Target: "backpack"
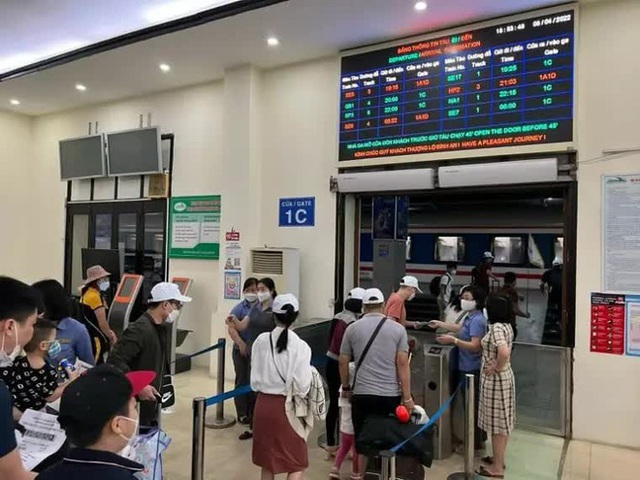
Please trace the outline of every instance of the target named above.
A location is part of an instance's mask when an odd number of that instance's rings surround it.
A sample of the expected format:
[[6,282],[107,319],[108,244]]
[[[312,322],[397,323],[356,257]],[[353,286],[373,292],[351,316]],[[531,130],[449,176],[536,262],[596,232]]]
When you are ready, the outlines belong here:
[[442,278],[442,276],[441,275],[433,278],[430,282],[429,286],[429,290],[432,296],[437,297],[440,295],[440,286]]

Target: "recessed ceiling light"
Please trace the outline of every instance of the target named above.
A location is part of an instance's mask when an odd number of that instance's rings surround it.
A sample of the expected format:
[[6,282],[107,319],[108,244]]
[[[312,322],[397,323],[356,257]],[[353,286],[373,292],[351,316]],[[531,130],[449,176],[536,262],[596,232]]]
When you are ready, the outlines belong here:
[[427,2],[423,1],[417,1],[414,6],[415,10],[420,11],[425,11],[427,8]]
[[16,99],[11,99],[10,102],[10,104],[16,106],[20,105],[20,101]]
[[83,92],[87,90],[87,87],[85,85],[81,84],[76,84],[75,87],[78,91],[82,91]]
[[166,73],[170,71],[171,70],[171,66],[165,63],[161,63],[159,66],[159,67],[161,71]]
[[267,40],[267,44],[272,47],[278,46],[280,43],[277,37],[269,37]]

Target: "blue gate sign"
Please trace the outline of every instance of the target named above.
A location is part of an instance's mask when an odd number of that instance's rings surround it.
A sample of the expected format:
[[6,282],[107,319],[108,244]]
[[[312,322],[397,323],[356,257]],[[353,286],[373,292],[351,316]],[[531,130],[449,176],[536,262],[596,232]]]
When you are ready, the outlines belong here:
[[279,200],[279,227],[313,227],[315,224],[315,197],[305,197],[301,198],[283,198]]

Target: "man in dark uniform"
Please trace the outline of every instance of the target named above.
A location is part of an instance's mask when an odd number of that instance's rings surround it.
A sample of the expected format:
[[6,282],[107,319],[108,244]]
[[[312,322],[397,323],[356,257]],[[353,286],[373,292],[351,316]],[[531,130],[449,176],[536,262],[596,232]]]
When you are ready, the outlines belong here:
[[559,345],[561,341],[561,335],[562,288],[563,268],[563,264],[561,259],[555,258],[552,264],[552,269],[548,270],[543,274],[540,285],[540,289],[543,293],[547,292],[547,308],[546,312],[543,339],[543,344],[550,344]]
[[491,292],[490,280],[498,281],[498,277],[492,273],[492,268],[494,257],[492,253],[487,251],[483,255],[481,262],[472,270],[472,285],[482,290],[486,296]]
[[184,303],[190,302],[191,298],[182,295],[178,286],[172,283],[163,282],[154,286],[148,301],[148,310],[136,321],[130,324],[111,351],[107,361],[126,373],[130,371],[154,371],[156,375],[155,380],[138,394],[138,398],[141,402],[140,407],[140,425],[144,427],[152,427],[158,424],[156,403],[160,398],[164,377],[169,371],[169,353],[167,349],[167,338],[170,332],[166,325],[174,322],[179,315],[179,311]]

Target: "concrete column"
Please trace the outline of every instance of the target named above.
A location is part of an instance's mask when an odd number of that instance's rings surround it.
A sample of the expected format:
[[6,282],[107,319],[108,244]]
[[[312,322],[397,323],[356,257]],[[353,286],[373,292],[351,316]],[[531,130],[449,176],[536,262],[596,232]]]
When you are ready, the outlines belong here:
[[[224,160],[219,173],[223,186],[221,190],[222,200],[221,228],[220,287],[218,293],[218,308],[213,314],[211,332],[211,340],[226,336],[225,317],[238,300],[224,300],[224,234],[233,228],[240,233],[242,252],[242,282],[248,276],[250,268],[250,249],[258,245],[261,225],[260,212],[261,180],[260,135],[260,71],[251,66],[242,66],[226,71],[224,80],[223,121],[223,131],[221,148],[224,153]],[[233,378],[232,362],[227,362],[226,378]],[[215,374],[215,356],[211,356],[210,373]],[[231,343],[227,353],[231,352]]]

